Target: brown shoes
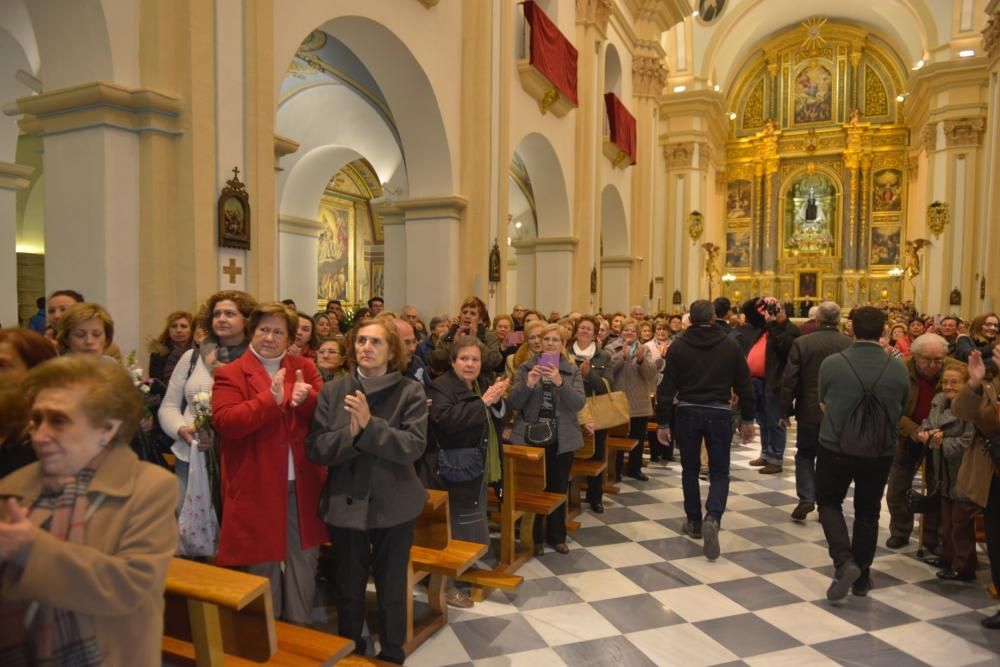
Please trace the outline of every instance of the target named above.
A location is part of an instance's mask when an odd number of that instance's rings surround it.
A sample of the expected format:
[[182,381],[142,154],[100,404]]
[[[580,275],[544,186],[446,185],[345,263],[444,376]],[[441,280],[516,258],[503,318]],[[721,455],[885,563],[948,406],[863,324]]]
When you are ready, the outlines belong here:
[[749,462],[749,465],[753,467],[761,467],[767,465],[767,461],[764,458],[760,457]]
[[473,607],[475,603],[470,597],[463,592],[458,590],[445,594],[445,600],[448,605],[449,606],[457,608],[466,609]]
[[761,474],[777,474],[783,472],[783,467],[778,464],[767,463],[757,471]]

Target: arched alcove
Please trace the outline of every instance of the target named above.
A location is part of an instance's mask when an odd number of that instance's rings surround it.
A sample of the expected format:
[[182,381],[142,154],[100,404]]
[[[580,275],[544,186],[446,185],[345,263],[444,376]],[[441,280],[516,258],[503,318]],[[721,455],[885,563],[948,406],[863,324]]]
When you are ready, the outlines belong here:
[[604,312],[624,311],[628,308],[629,281],[631,262],[629,255],[629,233],[623,201],[617,187],[609,184],[604,187],[601,194],[601,270],[600,291],[601,307]]
[[608,43],[605,52],[604,85],[603,92],[606,93],[610,92],[621,98],[623,97],[622,86],[622,66],[620,57],[615,45]]

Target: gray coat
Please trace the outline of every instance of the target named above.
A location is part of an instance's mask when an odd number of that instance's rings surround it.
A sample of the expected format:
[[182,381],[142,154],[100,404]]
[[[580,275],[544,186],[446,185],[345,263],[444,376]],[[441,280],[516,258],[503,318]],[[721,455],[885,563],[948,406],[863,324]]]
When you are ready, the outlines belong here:
[[971,444],[975,429],[972,422],[960,420],[952,413],[950,403],[943,393],[938,393],[932,400],[930,413],[921,426],[921,430],[940,429],[943,434],[942,447],[930,451],[933,458],[935,471],[938,476],[938,487],[944,497],[954,500],[969,501],[967,497],[960,493],[956,488],[958,473],[965,452]]
[[635,357],[627,359],[624,345],[614,345],[611,349],[612,366],[614,373],[613,390],[624,392],[628,398],[631,417],[648,417],[654,414],[650,393],[655,390],[658,370],[654,358],[647,357],[642,363],[637,363]]
[[[559,369],[563,380],[562,385],[555,387],[558,445],[559,454],[576,451],[584,446],[576,414],[585,406],[585,397],[582,378],[578,368],[574,363],[561,356]],[[513,426],[511,438],[514,443],[526,443],[525,432],[526,424],[536,422],[541,408],[543,387],[541,381],[533,387],[527,387],[527,373],[540,361],[537,355],[523,364],[518,370],[507,401],[508,407],[518,411]]]
[[[414,519],[421,513],[427,495],[415,471],[414,464],[425,451],[428,411],[424,390],[419,383],[394,371],[379,377],[359,379],[355,372],[326,383],[318,396],[312,426],[306,444],[310,461],[330,467],[319,509],[320,516],[328,525],[356,530],[392,527]],[[366,394],[372,416],[367,427],[355,439],[350,432],[350,415],[344,408],[344,397],[359,390]]]
[[835,325],[824,324],[819,326],[812,334],[794,339],[783,374],[780,398],[780,416],[784,418],[794,415],[799,423],[818,426],[822,423],[823,413],[819,406],[818,394],[820,365],[828,356],[843,351],[852,345],[852,339],[838,331]]

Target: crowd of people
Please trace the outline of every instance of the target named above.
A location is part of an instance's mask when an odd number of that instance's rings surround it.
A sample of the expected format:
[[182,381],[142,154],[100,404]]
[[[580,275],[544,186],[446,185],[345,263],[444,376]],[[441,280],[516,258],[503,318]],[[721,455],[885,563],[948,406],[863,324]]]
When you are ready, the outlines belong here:
[[[967,325],[952,315],[927,318],[871,306],[857,307],[845,318],[835,302],[821,303],[796,325],[791,305],[761,296],[734,308],[727,298],[694,301],[685,313],[648,316],[638,305],[625,314],[542,313],[521,306],[491,319],[482,299],[467,297],[453,316],[440,313],[425,323],[414,306],[390,313],[378,296],[353,313],[336,300],[310,316],[290,301],[262,303],[243,291],[223,290],[208,297],[197,312],[173,311],[149,346],[148,373],[115,346],[112,314],[73,290],[59,290],[45,301],[45,321],[0,331],[0,497],[0,614],[40,604],[32,622],[74,628],[72,633],[41,632],[31,622],[0,638],[0,653],[93,664],[121,653],[123,639],[155,654],[163,609],[162,593],[167,563],[177,553],[268,577],[277,618],[310,625],[321,545],[330,542],[339,633],[364,652],[365,587],[372,569],[378,594],[380,659],[402,663],[408,595],[407,560],[427,487],[448,490],[453,537],[489,545],[488,487],[501,488],[503,442],[544,448],[547,492],[566,493],[574,453],[592,441],[595,459],[605,460],[608,430],[581,416],[589,398],[620,391],[627,403],[631,451],[618,453],[617,473],[642,486],[645,446],[652,462],[680,459],[686,534],[702,542],[705,557],[717,559],[729,487],[731,446],[760,436],[761,454],[751,462],[764,476],[783,472],[788,427],[797,424],[795,521],[818,509],[836,572],[827,595],[832,601],[870,591],[882,496],[886,494],[891,516],[889,549],[900,549],[912,539],[915,514],[921,514],[920,549],[942,579],[971,582],[977,569],[975,519],[983,512],[994,584],[1000,584],[1000,443],[998,315],[986,312]],[[534,525],[536,552],[568,553],[564,507]],[[587,484],[586,501],[591,512],[604,512],[602,479]],[[449,584],[448,603],[463,608],[474,604],[463,584]],[[841,507],[853,482],[853,535]],[[703,505],[698,476],[710,482]],[[1000,613],[982,623],[1000,629]]]

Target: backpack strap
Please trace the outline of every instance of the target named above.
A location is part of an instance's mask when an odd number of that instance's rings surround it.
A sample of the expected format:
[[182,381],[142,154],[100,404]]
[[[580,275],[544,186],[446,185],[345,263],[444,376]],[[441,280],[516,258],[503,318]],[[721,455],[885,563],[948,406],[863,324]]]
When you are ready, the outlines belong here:
[[885,363],[876,379],[870,387],[866,387],[860,377],[857,373],[855,368],[853,365],[843,352],[839,352],[843,358],[866,394],[871,393],[871,392],[881,379],[890,362],[892,361],[892,357],[887,358]]

